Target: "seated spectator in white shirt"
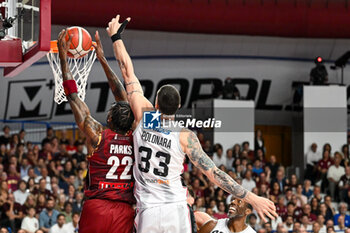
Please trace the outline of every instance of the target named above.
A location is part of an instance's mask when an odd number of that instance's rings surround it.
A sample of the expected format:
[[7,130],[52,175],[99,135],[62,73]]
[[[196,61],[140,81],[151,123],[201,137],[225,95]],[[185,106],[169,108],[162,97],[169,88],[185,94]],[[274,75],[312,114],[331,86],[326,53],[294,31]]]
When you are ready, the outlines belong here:
[[34,168],[30,167],[28,170],[27,176],[25,176],[22,178],[25,182],[29,182],[27,181],[31,178],[36,179],[37,175],[36,176]]
[[213,161],[218,168],[221,165],[225,165],[225,167],[227,163],[226,160],[226,156],[223,155],[223,150],[222,145],[218,144],[216,144],[215,147],[215,153],[213,155]]
[[65,224],[65,218],[64,214],[59,214],[57,217],[57,219],[56,224],[55,224],[50,228],[49,233],[72,233],[70,232],[69,232],[67,226]]
[[50,191],[51,191],[51,178],[48,174],[48,170],[46,166],[43,166],[40,171],[41,172],[41,176],[38,176],[35,180],[36,183],[39,183],[42,178],[43,180],[43,177],[46,181],[46,189]]
[[252,191],[253,188],[256,187],[256,184],[252,177],[252,171],[248,170],[247,170],[245,174],[245,178],[242,181],[242,186],[249,191]]
[[317,221],[320,227],[319,233],[327,233],[327,229],[325,223],[324,225],[325,221],[325,217],[321,214],[320,213],[317,217]]
[[65,226],[68,231],[68,232],[73,233],[78,233],[79,229],[79,224],[80,214],[76,212],[74,214],[73,212],[72,218],[72,222],[67,223]]
[[27,192],[26,187],[27,186],[25,181],[21,180],[19,183],[19,189],[14,192],[13,195],[14,193],[15,202],[20,203],[18,204],[23,205],[25,202],[29,194],[29,192]]
[[288,231],[290,232],[293,231],[293,226],[294,220],[292,215],[288,215],[285,222],[284,226],[287,230]]
[[334,165],[330,166],[328,171],[327,174],[327,178],[329,182],[329,188],[333,201],[336,197],[335,190],[341,177],[345,174],[345,170],[344,167],[340,166],[340,165],[342,158],[341,154],[339,152],[335,152],[334,159]]
[[307,231],[312,231],[312,227],[313,227],[309,222],[309,218],[307,214],[303,214],[301,218],[301,225],[302,223],[301,227],[302,225],[306,230]]
[[25,230],[28,233],[32,233],[37,232],[35,231],[39,229],[39,224],[38,220],[35,216],[36,212],[34,207],[30,207],[28,211],[28,215],[24,218],[21,224],[21,229]]

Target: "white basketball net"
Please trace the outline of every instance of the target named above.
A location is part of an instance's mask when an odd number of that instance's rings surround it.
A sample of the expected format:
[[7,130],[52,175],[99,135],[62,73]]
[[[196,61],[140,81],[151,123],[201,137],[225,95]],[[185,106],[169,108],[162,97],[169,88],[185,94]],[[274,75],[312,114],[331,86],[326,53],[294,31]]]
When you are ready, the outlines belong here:
[[[81,58],[76,59],[68,58],[69,68],[76,82],[78,90],[78,94],[79,98],[83,100],[85,99],[86,91],[87,79],[96,58],[95,50],[91,50],[88,54]],[[54,100],[58,105],[65,101],[68,101],[64,92],[62,75],[59,56],[58,53],[48,52],[47,56],[49,63],[52,69],[55,81],[55,93]]]

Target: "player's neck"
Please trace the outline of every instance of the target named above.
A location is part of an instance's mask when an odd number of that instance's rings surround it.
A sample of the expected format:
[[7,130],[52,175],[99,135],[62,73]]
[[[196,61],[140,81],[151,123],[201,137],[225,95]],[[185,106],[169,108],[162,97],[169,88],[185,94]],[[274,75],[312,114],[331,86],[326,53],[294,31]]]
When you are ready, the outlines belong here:
[[228,227],[231,232],[240,232],[246,229],[247,227],[246,223],[245,225],[246,216],[242,216],[240,217],[236,217],[230,218],[227,224]]

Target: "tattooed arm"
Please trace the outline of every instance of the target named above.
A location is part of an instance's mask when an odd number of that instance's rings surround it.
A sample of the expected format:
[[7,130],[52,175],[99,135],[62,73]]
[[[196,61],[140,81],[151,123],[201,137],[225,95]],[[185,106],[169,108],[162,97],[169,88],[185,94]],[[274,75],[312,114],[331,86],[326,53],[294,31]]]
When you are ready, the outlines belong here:
[[127,101],[127,95],[123,85],[117,76],[110,67],[108,63],[106,58],[105,58],[103,49],[99,35],[98,31],[97,30],[95,35],[96,45],[93,45],[95,49],[97,57],[100,62],[108,80],[109,85],[111,89],[116,101]]
[[267,199],[260,197],[249,191],[244,188],[240,185],[227,174],[215,166],[213,162],[207,155],[203,150],[199,141],[196,135],[190,130],[184,129],[180,134],[180,140],[181,146],[183,150],[187,155],[194,165],[202,171],[208,178],[208,179],[227,192],[231,194],[236,198],[242,199],[251,204],[255,209],[263,220],[266,221],[264,214],[273,219],[272,215],[278,216],[275,210],[275,206],[272,202]]
[[[144,95],[142,87],[139,81],[134,72],[134,68],[130,57],[128,53],[122,40],[120,39],[113,43],[113,47],[116,59],[117,59],[125,84],[127,93],[127,97],[129,101],[131,107],[134,114],[136,123],[139,123],[143,116],[143,111],[146,110],[153,109],[153,105],[149,101]],[[110,36],[114,35],[122,25],[119,22],[119,14],[117,17],[112,19],[108,26],[107,31]],[[130,17],[126,20],[130,21]]]
[[[90,147],[95,148],[98,144],[99,140],[99,136],[103,129],[101,124],[91,117],[89,109],[85,103],[78,97],[77,93],[73,93],[69,95],[68,94],[67,98],[70,105],[75,118],[75,120],[80,130],[84,132],[87,138]],[[70,80],[74,79],[69,69],[69,66],[67,60],[67,53],[70,43],[71,38],[67,42],[65,38],[67,33],[67,31],[63,29],[59,36],[58,43],[59,54],[61,67],[62,71],[63,81]]]

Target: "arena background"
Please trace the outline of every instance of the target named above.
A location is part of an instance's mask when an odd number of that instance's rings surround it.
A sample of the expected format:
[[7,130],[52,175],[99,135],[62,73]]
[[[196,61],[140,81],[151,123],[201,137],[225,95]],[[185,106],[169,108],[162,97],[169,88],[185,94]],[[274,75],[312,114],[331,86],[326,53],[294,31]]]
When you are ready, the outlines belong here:
[[[111,41],[105,30],[109,19],[118,13],[133,17],[123,36],[126,47],[132,58],[137,76],[144,85],[145,95],[153,102],[159,86],[169,82],[181,88],[182,113],[189,113],[193,111],[192,105],[198,100],[213,99],[229,77],[234,80],[242,98],[248,100],[253,100],[255,104],[254,118],[255,124],[254,128],[262,130],[265,143],[265,158],[268,162],[271,155],[276,155],[278,162],[286,168],[288,178],[295,172],[302,182],[307,159],[306,155],[312,142],[316,142],[320,152],[325,142],[331,142],[333,152],[342,150],[342,145],[347,144],[347,135],[349,120],[347,110],[340,125],[342,129],[338,138],[331,134],[340,132],[315,131],[317,135],[306,140],[304,130],[303,100],[294,101],[296,93],[302,85],[309,85],[311,68],[315,67],[314,60],[316,56],[321,56],[328,71],[329,85],[339,86],[341,82],[341,71],[330,69],[336,59],[349,50],[349,9],[343,0],[336,4],[331,1],[225,1],[168,1],[164,3],[157,1],[137,1],[133,3],[118,1],[114,10],[114,1],[107,1],[99,6],[84,7],[79,10],[79,1],[69,6],[69,1],[63,1],[59,4],[53,0],[51,40],[55,39],[63,28],[75,25],[84,26],[93,37],[96,30],[100,32],[105,54],[114,71],[121,77],[117,64],[114,58]],[[23,127],[29,132],[37,127],[33,142],[40,144],[46,133],[46,125],[56,128],[58,138],[60,129],[70,129],[74,120],[68,104],[56,105],[54,100],[52,71],[45,57],[14,78],[5,78],[0,75],[0,112],[1,126],[10,125],[13,134]],[[86,102],[93,116],[100,122],[105,122],[106,112],[113,101],[113,97],[100,64],[96,61],[90,73],[87,88]],[[348,105],[349,69],[344,68],[344,85],[346,89],[346,103]],[[250,141],[250,149],[254,150],[254,132],[250,131],[250,136],[232,144]],[[31,121],[41,121],[44,125],[32,123]],[[92,0],[83,3],[90,6]],[[344,104],[336,107],[344,109]],[[333,122],[334,126],[339,126],[338,122]],[[80,13],[71,16],[76,10]],[[333,110],[330,105],[330,118]],[[224,146],[224,155],[228,148]]]

